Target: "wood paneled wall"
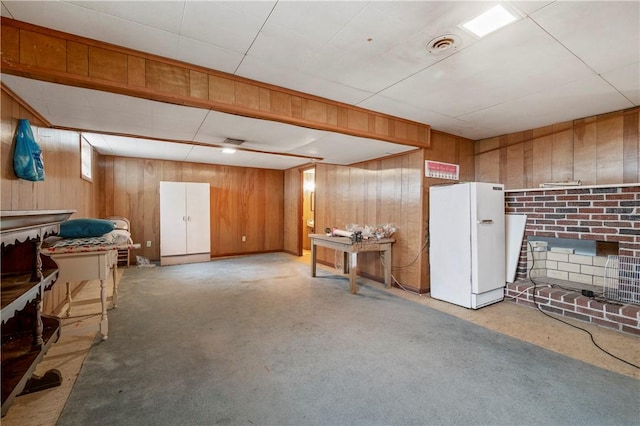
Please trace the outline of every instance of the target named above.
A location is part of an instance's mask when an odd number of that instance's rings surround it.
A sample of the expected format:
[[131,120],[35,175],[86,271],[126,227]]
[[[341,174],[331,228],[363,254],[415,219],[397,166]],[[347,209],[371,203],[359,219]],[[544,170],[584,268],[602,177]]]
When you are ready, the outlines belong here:
[[[400,283],[418,289],[420,284],[420,263],[416,262],[409,265],[411,259],[419,255],[423,237],[422,191],[421,184],[423,157],[421,149],[405,154],[347,166],[316,164],[316,189],[315,222],[317,230],[334,227],[345,229],[347,224],[354,224],[374,226],[390,223],[396,227],[395,237],[396,242],[393,246],[393,274]],[[358,267],[361,274],[382,280],[383,270],[378,253],[360,254]],[[318,259],[324,263],[333,265],[335,260],[334,250],[321,248],[318,253]]]
[[[393,250],[393,276],[405,287],[413,291],[424,293],[429,291],[428,252],[425,244],[428,225],[428,198],[430,185],[442,184],[449,181],[424,177],[424,160],[434,160],[460,164],[460,181],[472,181],[475,174],[473,141],[433,130],[430,137],[432,148],[415,150],[405,154],[346,166],[316,164],[315,217],[316,232],[322,232],[327,226],[343,228],[349,223],[366,224],[372,226],[391,222],[397,228]],[[285,251],[298,255],[299,221],[301,214],[300,198],[302,194],[300,169],[295,168],[285,172]],[[377,256],[369,253],[360,260],[359,269],[362,275],[383,281],[383,271]],[[334,251],[319,247],[319,261],[333,266],[335,259]]]
[[[99,168],[104,189],[100,211],[102,216],[118,215],[130,218],[133,240],[142,244],[142,248],[134,253],[155,261],[160,258],[159,245],[159,181],[207,182],[211,185],[211,257],[283,250],[284,206],[284,171],[155,160],[106,156],[101,158]],[[151,248],[146,247],[146,241],[151,241]],[[242,242],[242,236],[246,236],[246,242]]]
[[[432,144],[430,149],[424,151],[424,160],[430,160],[456,164],[460,164],[459,175],[459,182],[473,181],[475,175],[474,142],[468,139],[437,131],[432,131],[431,138]],[[424,222],[425,232],[428,232],[429,208],[429,188],[434,185],[439,185],[447,183],[455,183],[458,181],[423,177],[423,200]],[[423,260],[420,292],[427,292],[430,290],[429,259],[428,246],[423,250]]]
[[581,181],[583,185],[594,185],[618,183],[632,183],[640,181],[640,108],[635,108],[556,124],[548,126],[477,141],[475,146],[476,172],[475,180],[504,183],[507,189],[534,188],[545,182]]
[[[98,213],[99,186],[81,178],[80,141],[78,133],[74,132],[50,129],[42,127],[43,123],[3,89],[1,108],[1,182],[0,206],[2,210],[25,210],[72,209],[77,211],[70,218],[96,217]],[[45,169],[45,182],[31,182],[19,179],[13,173],[13,148],[18,119],[29,119],[33,128],[34,136],[43,153]],[[45,293],[43,311],[47,313],[53,313],[65,299],[66,285],[56,282],[51,290]],[[74,283],[75,288],[80,283]]]

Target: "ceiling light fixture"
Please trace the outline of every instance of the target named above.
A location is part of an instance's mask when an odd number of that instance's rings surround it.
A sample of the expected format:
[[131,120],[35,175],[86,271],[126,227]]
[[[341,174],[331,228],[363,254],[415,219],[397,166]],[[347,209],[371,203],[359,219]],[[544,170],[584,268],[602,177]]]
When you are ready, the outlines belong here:
[[497,5],[482,14],[462,25],[463,27],[479,37],[482,37],[496,30],[505,26],[510,23],[515,21],[518,18],[500,5]]
[[222,151],[222,153],[228,154],[232,154],[236,152],[236,149],[230,148],[223,148]]

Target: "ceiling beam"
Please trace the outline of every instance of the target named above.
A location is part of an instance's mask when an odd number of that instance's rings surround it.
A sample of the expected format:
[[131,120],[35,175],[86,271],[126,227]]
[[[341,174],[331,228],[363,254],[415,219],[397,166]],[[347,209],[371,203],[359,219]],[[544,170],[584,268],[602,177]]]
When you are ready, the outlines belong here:
[[430,147],[430,126],[350,105],[174,60],[2,17],[1,24],[1,66],[4,73],[61,84],[104,91],[174,104],[207,109],[254,118],[270,120],[299,126],[425,148]]

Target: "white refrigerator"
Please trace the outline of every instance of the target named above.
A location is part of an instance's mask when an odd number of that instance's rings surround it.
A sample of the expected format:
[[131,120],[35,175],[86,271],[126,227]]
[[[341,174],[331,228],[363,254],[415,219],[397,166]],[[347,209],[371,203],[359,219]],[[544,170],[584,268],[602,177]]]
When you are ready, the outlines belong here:
[[503,300],[505,281],[505,229],[504,188],[502,184],[474,182],[430,187],[429,210],[429,248],[431,297],[469,308],[476,309]]

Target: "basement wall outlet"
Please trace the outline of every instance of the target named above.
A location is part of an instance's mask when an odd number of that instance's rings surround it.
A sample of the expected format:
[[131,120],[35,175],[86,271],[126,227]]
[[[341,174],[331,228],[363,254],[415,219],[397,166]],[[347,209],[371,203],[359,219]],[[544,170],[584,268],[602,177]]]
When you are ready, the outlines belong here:
[[146,247],[151,247],[151,241],[147,241],[146,243]]

